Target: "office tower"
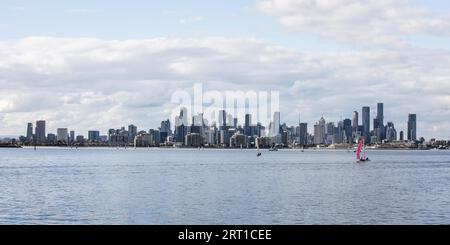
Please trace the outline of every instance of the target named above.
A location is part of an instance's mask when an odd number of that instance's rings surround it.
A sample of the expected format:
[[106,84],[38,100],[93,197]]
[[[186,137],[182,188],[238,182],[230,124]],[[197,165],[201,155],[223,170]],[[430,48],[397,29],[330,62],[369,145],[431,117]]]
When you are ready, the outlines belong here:
[[57,140],[58,142],[67,143],[68,137],[68,129],[66,128],[58,128],[57,131]]
[[275,112],[274,115],[274,135],[276,135],[280,134],[280,123],[281,119],[280,112]]
[[251,126],[251,122],[252,124],[251,119],[251,114],[246,114],[245,117],[245,125],[243,125],[247,127]]
[[133,125],[129,125],[128,128],[128,138],[129,142],[134,142],[134,139],[137,134],[137,126]]
[[183,107],[184,108],[180,108],[180,112],[179,116],[176,116],[175,119],[175,126],[179,126],[182,125],[187,126],[188,124],[188,117],[187,108]]
[[343,124],[344,136],[344,140],[343,138],[344,143],[351,143],[352,141],[352,120],[348,119],[344,119]]
[[363,130],[362,134],[366,143],[369,144],[371,139],[370,130],[370,107],[365,106],[365,107],[362,108],[362,122]]
[[46,143],[48,145],[53,145],[57,144],[57,136],[55,134],[49,133],[46,138],[46,142],[43,143]]
[[233,118],[233,126],[234,128],[238,128],[238,118]]
[[35,134],[36,142],[37,143],[46,143],[46,124],[45,120],[40,120],[36,122]]
[[377,116],[376,118],[377,124],[376,128],[374,125],[374,131],[376,132],[375,136],[376,136],[378,141],[380,142],[385,139],[384,120],[384,107],[383,103],[378,103],[377,106]]
[[404,141],[404,132],[402,131],[400,131],[400,141]]
[[359,123],[359,113],[356,111],[355,110],[352,114],[352,127],[354,131],[356,131],[358,127]]
[[29,141],[33,139],[33,125],[32,123],[28,123],[27,126],[27,135],[26,137],[28,141],[29,139]]
[[299,135],[300,141],[299,143],[303,145],[307,145],[308,141],[308,136],[307,123],[300,123],[299,128],[300,126],[299,132],[300,130]]
[[408,140],[414,141],[412,140],[417,140],[416,131],[417,133],[416,124],[416,114],[409,114],[408,117],[408,123],[407,130],[408,128],[407,134]]
[[227,114],[226,122],[226,126],[232,127],[233,125],[233,116],[231,114]]
[[168,137],[172,135],[171,127],[169,119],[165,120],[167,121],[162,121],[161,124],[160,132],[161,142],[166,142]]
[[251,114],[246,114],[245,117],[244,131],[244,135],[249,136],[251,136]]
[[221,127],[225,127],[227,124],[227,114],[225,110],[219,110],[219,115],[218,122],[219,122],[218,126]]
[[170,133],[171,131],[171,127],[170,120],[168,119],[166,120],[161,122],[161,126],[160,130],[161,132],[165,132],[169,134],[168,135],[172,134]]
[[386,139],[388,142],[392,142],[397,140],[397,132],[395,128],[393,123],[392,122],[388,122],[386,126]]
[[70,131],[70,138],[69,142],[72,143],[75,141],[75,131],[71,130],[73,131]]
[[320,124],[316,124],[315,126],[314,124],[314,144],[324,144],[325,142],[325,126]]
[[316,125],[314,125],[314,144],[323,144],[325,143],[326,135],[325,126],[326,128],[326,122],[322,115],[322,117]]
[[[101,141],[100,140],[100,133],[99,131],[91,130],[92,131],[88,131],[88,141],[93,142]],[[133,138],[134,140],[134,137]]]

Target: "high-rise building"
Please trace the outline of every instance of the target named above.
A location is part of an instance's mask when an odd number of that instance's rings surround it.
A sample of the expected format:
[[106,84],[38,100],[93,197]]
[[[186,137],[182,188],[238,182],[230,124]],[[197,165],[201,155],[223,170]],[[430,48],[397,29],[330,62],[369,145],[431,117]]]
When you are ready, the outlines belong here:
[[218,126],[220,127],[224,127],[227,126],[227,114],[225,110],[219,110],[219,116],[218,120],[219,124]]
[[32,140],[33,138],[33,125],[32,123],[28,123],[27,126],[27,135],[26,137],[28,141]]
[[187,126],[188,124],[188,113],[187,108],[183,107],[184,108],[180,108],[180,112],[179,116],[176,116],[175,119],[175,125],[176,127],[182,125]]
[[[90,130],[92,131],[88,131],[88,141],[93,142],[101,141],[100,140],[100,132],[95,130]],[[134,138],[133,139],[134,141]]]
[[58,128],[57,131],[57,140],[58,142],[67,143],[68,139],[68,129],[66,128]]
[[161,122],[161,126],[160,131],[163,132],[168,133],[169,136],[171,133],[171,127],[170,120],[168,119],[166,120]]
[[134,139],[137,134],[137,126],[131,124],[131,125],[128,126],[128,130],[129,138],[128,136],[129,142],[134,142]]
[[386,129],[386,141],[391,142],[396,141],[397,139],[397,132],[395,128],[393,123],[391,122],[387,122]]
[[[275,112],[273,117],[273,121],[270,123],[269,128],[269,136],[272,137],[276,137],[280,135],[280,112]],[[280,141],[281,141],[281,137],[280,136]],[[282,142],[277,142],[277,143],[281,143]]]
[[384,119],[384,104],[382,103],[378,103],[377,106],[377,115],[376,119],[377,123],[376,124],[376,128],[374,125],[374,131],[376,132],[375,136],[376,136],[378,141],[380,142],[385,139]]
[[300,123],[299,128],[299,137],[300,141],[299,143],[303,145],[307,145],[308,143],[308,136],[307,123]]
[[36,142],[37,143],[46,143],[46,124],[45,120],[40,120],[36,122],[35,134]]
[[363,136],[366,143],[369,144],[371,140],[370,129],[370,107],[366,106],[362,108],[362,123],[363,129],[362,136]]
[[409,114],[408,117],[408,125],[407,130],[408,128],[407,134],[408,140],[417,140],[417,134],[416,136],[417,131],[416,126],[416,118],[417,120],[416,114]]
[[160,132],[161,142],[166,142],[168,138],[168,137],[172,135],[171,127],[169,119],[165,120],[167,121],[162,121],[161,124]]
[[244,135],[249,136],[253,135],[252,134],[251,129],[251,114],[246,114],[245,117],[244,131]]
[[314,144],[324,144],[325,142],[325,126],[320,124],[316,124],[315,126],[314,124]]
[[75,137],[75,131],[71,130],[73,131],[70,131],[70,137],[69,142],[71,143],[75,142],[76,138]]
[[351,143],[352,141],[352,129],[353,131],[352,124],[352,120],[348,119],[344,119],[343,124],[344,136],[344,140],[343,138],[344,143]]

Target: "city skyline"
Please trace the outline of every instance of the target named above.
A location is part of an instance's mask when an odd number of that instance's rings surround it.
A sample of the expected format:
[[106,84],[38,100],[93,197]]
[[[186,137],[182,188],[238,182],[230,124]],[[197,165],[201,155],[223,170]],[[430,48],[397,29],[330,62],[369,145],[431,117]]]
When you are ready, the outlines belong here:
[[406,133],[408,113],[413,112],[421,116],[416,130],[425,138],[450,138],[450,97],[446,91],[450,91],[450,31],[450,3],[443,1],[406,0],[402,1],[373,1],[280,0],[228,1],[226,5],[207,1],[135,1],[131,4],[115,2],[98,1],[57,2],[48,0],[28,3],[7,0],[0,13],[0,136],[17,136],[23,134],[23,126],[40,118],[47,120],[47,127],[54,132],[60,127],[67,127],[86,132],[92,128],[107,130],[106,125],[124,125],[135,124],[140,127],[157,127],[161,118],[169,118],[174,105],[170,101],[171,94],[178,89],[190,91],[195,83],[204,83],[207,90],[260,90],[265,91],[276,90],[280,92],[280,112],[287,124],[296,125],[299,111],[303,120],[314,124],[324,113],[329,121],[337,122],[342,118],[351,118],[351,112],[357,109],[362,114],[358,105],[370,105],[370,119],[376,118],[376,102],[385,102],[384,118],[389,118]]
[[[145,131],[162,129],[174,131],[177,125],[198,125],[201,120],[208,126],[214,126],[219,127],[224,125],[245,130],[245,125],[260,125],[267,129],[264,136],[272,137],[280,133],[278,130],[282,124],[288,127],[294,127],[301,126],[305,127],[307,132],[314,136],[315,126],[321,124],[322,119],[328,124],[323,126],[326,127],[331,122],[335,127],[347,120],[353,131],[360,130],[362,135],[367,135],[364,137],[366,142],[370,142],[371,133],[378,138],[386,139],[386,129],[383,128],[390,123],[395,125],[396,133],[396,138],[400,138],[400,132],[404,133],[406,139],[414,138],[416,140],[423,136],[417,133],[417,114],[413,113],[406,113],[407,118],[402,122],[396,122],[392,120],[385,120],[384,113],[384,103],[378,101],[375,111],[369,106],[362,106],[360,110],[356,110],[351,113],[351,117],[341,117],[336,121],[328,119],[327,115],[322,114],[320,119],[313,121],[302,121],[301,112],[298,116],[298,122],[290,124],[283,120],[280,112],[275,112],[272,116],[273,120],[265,124],[257,120],[253,122],[251,114],[247,114],[242,118],[236,118],[226,110],[219,110],[217,116],[217,120],[210,122],[204,118],[199,120],[198,115],[204,117],[202,113],[195,115],[187,114],[187,108],[181,108],[180,115],[192,115],[190,116],[184,116],[180,122],[178,116],[174,120],[168,119],[160,119],[158,124],[154,126],[146,126],[130,124],[111,125],[100,128],[91,127],[87,130],[77,130],[74,128],[66,125],[55,127],[47,126],[52,123],[44,119],[35,120],[27,123],[24,132],[16,135],[0,135],[0,137],[15,138],[17,139],[22,136],[28,139],[34,135],[42,141],[49,134],[53,135],[59,141],[60,137],[73,139],[78,136],[82,136],[90,139],[92,138],[99,139],[100,136],[106,136],[111,127],[134,127],[134,136],[138,131]],[[379,126],[383,127],[381,135],[377,130]],[[406,124],[404,128],[397,126]],[[410,132],[411,128],[414,128],[414,133]],[[166,126],[162,126],[164,122],[167,122]],[[434,139],[446,139],[438,137]],[[96,132],[96,136],[91,135]],[[355,122],[357,126],[355,130]],[[63,134],[67,136],[59,136]]]
[[185,146],[219,145],[229,147],[248,146],[255,143],[256,138],[261,137],[265,145],[315,145],[353,144],[362,138],[368,144],[414,142],[423,142],[427,140],[417,136],[417,114],[408,113],[407,132],[395,129],[395,123],[391,121],[384,122],[384,103],[378,102],[376,116],[373,120],[373,125],[370,124],[370,107],[362,106],[362,124],[359,124],[358,112],[354,111],[351,118],[346,118],[337,122],[326,121],[323,115],[313,126],[313,132],[308,130],[308,122],[302,122],[299,117],[298,125],[287,125],[282,119],[280,112],[274,111],[272,119],[268,124],[263,124],[258,120],[252,122],[252,114],[246,114],[241,120],[225,110],[218,110],[217,119],[209,123],[202,113],[195,115],[189,113],[187,108],[181,107],[178,114],[171,123],[170,119],[161,121],[160,127],[144,129],[132,124],[118,128],[109,128],[106,135],[97,130],[89,130],[86,139],[85,134],[64,128],[57,128],[56,134],[50,132],[46,135],[46,120],[36,120],[36,126],[33,131],[33,123],[27,123],[26,136],[22,135],[17,140],[26,145],[63,145],[106,143],[110,146],[130,145],[139,146],[157,146],[169,144],[178,144]]

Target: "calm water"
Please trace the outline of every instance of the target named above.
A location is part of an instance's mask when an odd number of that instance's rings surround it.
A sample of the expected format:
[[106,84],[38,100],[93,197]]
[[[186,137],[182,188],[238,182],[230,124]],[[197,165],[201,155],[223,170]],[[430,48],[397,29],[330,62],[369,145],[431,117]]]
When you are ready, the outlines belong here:
[[345,151],[308,150],[304,152],[289,150],[274,152],[263,151],[262,157],[256,158],[254,150],[195,150],[155,149],[73,149],[41,148],[36,151],[29,149],[0,149],[0,223],[5,224],[450,224],[450,151],[369,151],[370,162],[356,165],[353,154]]

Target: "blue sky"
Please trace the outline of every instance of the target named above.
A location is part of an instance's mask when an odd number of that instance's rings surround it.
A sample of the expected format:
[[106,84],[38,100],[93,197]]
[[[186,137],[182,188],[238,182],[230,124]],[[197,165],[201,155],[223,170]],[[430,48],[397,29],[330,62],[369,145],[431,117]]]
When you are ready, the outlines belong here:
[[[282,29],[274,17],[263,14],[256,9],[257,0],[238,0],[216,1],[197,0],[185,1],[178,0],[160,1],[153,1],[133,0],[129,1],[107,0],[52,1],[48,0],[37,1],[11,0],[2,0],[0,12],[0,39],[9,40],[32,36],[77,37],[94,37],[104,39],[143,39],[157,37],[203,37],[207,36],[244,37],[252,37],[288,47],[310,50],[345,50],[351,48],[347,45],[306,33],[293,33]],[[436,47],[448,49],[449,37],[432,37],[425,35],[418,35],[411,38],[411,42],[418,47]],[[422,0],[413,0],[413,4],[444,13],[450,10],[450,2],[443,0],[426,1]]]
[[203,82],[208,89],[234,88],[280,90],[282,119],[289,124],[297,123],[299,113],[311,127],[323,114],[328,122],[351,117],[351,112],[365,105],[370,105],[374,116],[377,101],[385,102],[385,117],[396,124],[398,131],[405,130],[407,113],[418,113],[419,136],[450,138],[450,95],[450,2],[442,0],[427,1],[423,0],[305,0],[147,1],[108,1],[104,0],[56,1],[0,0],[0,94],[0,135],[21,134],[27,122],[43,119],[49,120],[49,130],[54,132],[57,127],[68,127],[82,133],[94,128],[104,131],[108,128],[134,123],[143,129],[156,128],[161,120],[168,117],[170,93],[174,88],[191,89],[194,82]]

